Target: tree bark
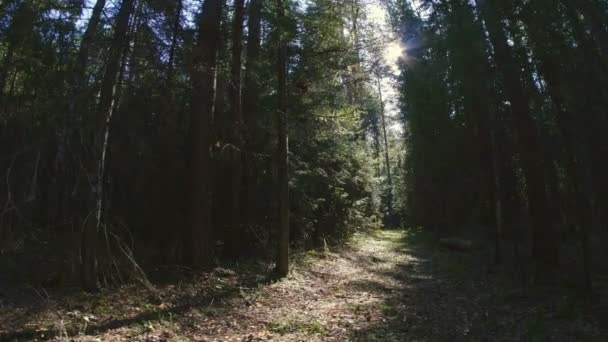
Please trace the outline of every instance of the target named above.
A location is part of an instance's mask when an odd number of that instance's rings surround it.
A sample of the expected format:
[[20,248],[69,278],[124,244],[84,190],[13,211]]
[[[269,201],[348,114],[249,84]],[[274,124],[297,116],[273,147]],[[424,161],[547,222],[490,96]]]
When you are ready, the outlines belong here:
[[383,94],[382,91],[380,78],[378,81],[378,91],[380,102],[380,114],[383,136],[385,165],[386,169],[388,186],[390,192],[392,188],[392,180],[390,162],[390,156],[388,140],[385,114]]
[[[95,168],[95,157],[87,156],[89,152],[82,142],[84,137],[89,138],[96,135],[97,130],[102,128],[94,124],[83,127],[82,122],[90,122],[84,117],[92,113],[88,113],[87,100],[94,98],[88,88],[87,79],[87,71],[91,47],[96,39],[100,24],[103,11],[107,0],[96,0],[86,29],[82,37],[76,58],[72,67],[70,90],[72,96],[67,104],[69,113],[68,124],[69,135],[59,143],[64,150],[68,146],[74,146],[77,154],[91,169],[84,172],[91,172]],[[67,205],[78,212],[76,216],[77,224],[81,224],[89,209],[92,204],[86,203],[86,198],[90,196],[89,189],[79,181],[78,192],[80,196],[68,196]],[[66,184],[71,177],[80,177],[81,170],[75,165],[61,176]],[[95,287],[91,285],[93,275],[84,275],[84,269],[91,268],[90,264],[87,268],[83,266],[83,284],[90,283],[84,287]],[[86,234],[82,234],[84,238],[88,233],[92,233],[93,228],[84,227]],[[95,239],[95,234],[90,234],[86,239]],[[92,244],[83,241],[81,247]],[[83,256],[88,252],[80,250]],[[103,126],[103,118],[99,120]],[[91,273],[98,273],[94,269]]]
[[388,211],[387,216],[389,226],[393,226],[393,184],[392,180],[390,160],[390,156],[387,132],[385,110],[384,100],[382,90],[382,77],[379,75],[377,75],[377,84],[378,92],[380,103],[380,117],[381,121],[382,131],[384,146],[384,156],[386,169],[388,190],[387,197],[387,209]]
[[[488,211],[494,217],[495,231],[495,262],[500,264],[500,237],[502,230],[502,205],[499,194],[500,180],[498,169],[499,165],[495,131],[497,127],[494,113],[490,105],[491,94],[490,89],[491,83],[495,78],[487,59],[487,55],[484,49],[485,43],[482,24],[475,17],[473,9],[467,1],[442,1],[442,5],[448,17],[448,40],[454,43],[449,44],[453,53],[450,57],[453,61],[455,77],[460,79],[460,91],[463,97],[463,103],[465,123],[471,135],[476,141],[479,166],[481,170],[482,180],[478,188],[488,202]],[[467,51],[466,56],[459,53],[459,51]]]
[[119,77],[121,73],[121,61],[124,54],[125,48],[129,41],[128,34],[130,17],[134,10],[135,0],[124,0],[121,5],[117,17],[111,45],[101,86],[100,99],[96,115],[97,124],[95,138],[93,143],[94,149],[98,155],[96,181],[94,192],[95,202],[95,224],[85,224],[81,249],[82,264],[82,283],[85,290],[94,291],[98,289],[97,272],[98,274],[97,245],[100,231],[104,225],[105,196],[104,189],[106,174],[106,165],[111,121],[116,99],[115,94]]
[[[557,32],[552,32],[550,27],[534,20],[535,16],[542,14],[544,7],[540,6],[538,8],[532,7],[532,11],[528,15],[523,17],[523,21],[526,26],[534,53],[538,59],[539,70],[546,83],[546,88],[553,105],[553,113],[563,140],[564,149],[566,156],[566,173],[571,183],[573,201],[571,201],[575,214],[574,220],[580,231],[580,239],[582,248],[586,290],[591,291],[590,261],[588,257],[588,238],[590,233],[589,228],[592,224],[592,206],[589,199],[582,186],[586,181],[583,167],[586,156],[580,142],[575,137],[584,137],[585,135],[574,115],[575,110],[567,99],[567,93],[563,87],[567,83],[561,71],[562,69],[550,54],[556,50],[555,46],[551,46],[551,42],[566,39]],[[593,190],[589,197],[596,198]]]
[[288,127],[287,116],[287,47],[282,26],[285,18],[284,0],[276,0],[278,22],[276,30],[278,55],[277,62],[277,72],[278,86],[277,90],[278,102],[278,107],[276,113],[277,131],[278,135],[277,144],[277,177],[276,182],[278,189],[278,248],[276,270],[279,276],[286,276],[289,271],[289,201],[288,168],[288,140],[287,131]]
[[216,54],[219,44],[221,16],[224,0],[205,0],[203,4],[202,13],[199,24],[198,41],[193,51],[192,97],[191,116],[191,142],[192,146],[191,167],[191,255],[193,267],[206,267],[211,264],[212,250],[210,222],[210,202],[209,189],[210,179],[209,159],[211,114],[213,109],[214,90],[213,83],[216,64]]
[[244,209],[246,212],[244,215],[245,219],[248,224],[255,224],[256,219],[257,197],[257,176],[255,154],[257,150],[258,129],[257,122],[259,114],[258,109],[259,90],[258,81],[258,70],[260,45],[262,0],[251,0],[249,7],[247,47],[242,104],[242,108],[245,108],[243,117],[246,127],[245,137],[246,148],[243,158],[244,162],[243,167],[246,173],[245,178],[245,198],[246,204]]
[[231,80],[229,89],[231,121],[231,129],[229,135],[229,140],[232,145],[230,156],[230,162],[231,166],[230,173],[230,211],[231,215],[226,236],[226,253],[229,258],[238,258],[240,252],[242,219],[241,204],[242,162],[242,131],[243,127],[242,122],[241,91],[242,45],[244,10],[244,0],[235,0],[234,5],[234,14],[232,24],[232,43]]
[[558,254],[556,237],[553,230],[547,205],[547,196],[545,190],[545,180],[543,164],[543,157],[535,122],[530,113],[528,96],[525,91],[520,75],[519,68],[513,57],[512,49],[508,46],[506,34],[503,29],[499,15],[490,0],[476,0],[489,33],[490,40],[494,48],[494,58],[503,81],[505,93],[510,102],[521,155],[529,204],[529,209],[533,227],[533,254],[538,263],[537,271],[540,279],[548,272],[553,270],[558,265]]

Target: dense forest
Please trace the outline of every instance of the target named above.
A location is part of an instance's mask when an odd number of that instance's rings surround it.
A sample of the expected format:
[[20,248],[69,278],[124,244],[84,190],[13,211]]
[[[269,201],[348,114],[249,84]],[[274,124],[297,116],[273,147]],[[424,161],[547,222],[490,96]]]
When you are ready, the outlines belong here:
[[[608,4],[604,1],[499,1],[479,0],[475,2],[463,1],[430,1],[424,3],[421,16],[403,4],[395,4],[395,22],[401,23],[408,54],[401,67],[401,110],[404,120],[407,157],[405,163],[404,209],[408,224],[432,225],[448,230],[455,226],[477,224],[485,227],[485,234],[495,239],[495,260],[500,263],[502,247],[517,250],[519,245],[528,246],[534,263],[536,281],[549,281],[561,262],[579,262],[586,288],[591,290],[593,265],[607,258],[608,228],[607,165],[608,141],[604,133],[608,123],[607,89],[608,75]],[[575,254],[564,251],[568,246],[581,250]]]
[[[604,0],[297,0],[3,0],[0,4],[0,308],[8,297],[9,308],[21,306],[17,289],[30,288],[48,302],[55,291],[108,293],[135,283],[162,299],[161,282],[218,273],[244,278],[259,269],[238,266],[261,262],[276,280],[296,274],[307,251],[323,251],[319,265],[329,262],[332,250],[346,247],[368,235],[369,244],[360,243],[358,252],[390,249],[397,235],[416,245],[415,234],[434,252],[473,256],[487,273],[499,273],[523,287],[571,288],[584,299],[587,317],[608,315],[605,297],[608,268],[608,58],[608,2]],[[37,336],[14,326],[0,330],[0,340],[7,336]],[[336,340],[375,340],[367,337],[335,335]],[[74,331],[52,328],[47,335],[66,336]],[[332,329],[300,326],[317,336]],[[401,260],[412,254],[404,249],[390,257]],[[361,261],[352,267],[352,276],[363,274]],[[395,278],[402,282],[409,269],[404,266]],[[268,330],[294,333],[266,323]],[[455,336],[423,334],[432,340]],[[402,335],[385,340],[410,340]],[[478,332],[490,323],[477,323]]]
[[357,227],[378,225],[380,201],[375,185],[382,175],[373,169],[374,161],[370,137],[379,145],[381,108],[374,83],[363,74],[362,44],[369,60],[377,64],[384,37],[365,35],[372,29],[356,0],[344,7],[324,0],[303,5],[257,1],[245,2],[140,1],[10,1],[2,3],[2,65],[1,78],[3,195],[1,225],[4,267],[13,267],[16,273],[33,272],[44,282],[69,282],[79,278],[89,290],[129,277],[134,262],[149,264],[182,264],[206,268],[218,257],[229,259],[280,251],[278,267],[285,275],[289,242],[308,248],[344,238]]

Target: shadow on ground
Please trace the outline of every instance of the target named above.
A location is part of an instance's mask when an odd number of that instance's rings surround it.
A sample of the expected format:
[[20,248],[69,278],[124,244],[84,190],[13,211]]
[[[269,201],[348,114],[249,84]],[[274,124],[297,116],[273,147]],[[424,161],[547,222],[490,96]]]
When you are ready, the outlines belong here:
[[378,278],[391,277],[401,285],[396,289],[386,289],[382,281],[369,281],[365,283],[351,283],[352,288],[391,292],[383,304],[384,319],[361,330],[353,331],[350,340],[359,341],[608,341],[608,327],[602,320],[600,307],[605,307],[606,303],[599,300],[592,309],[572,289],[558,288],[538,288],[523,286],[514,265],[499,267],[492,266],[492,252],[488,249],[467,253],[462,253],[440,249],[432,233],[419,229],[409,229],[393,248],[406,257],[391,270],[379,270],[370,265],[368,271],[378,273]]
[[172,341],[176,340],[213,341],[396,341],[606,341],[608,327],[605,297],[596,297],[594,302],[583,302],[572,288],[537,288],[524,285],[512,263],[508,261],[501,268],[492,266],[491,248],[463,253],[440,249],[433,234],[428,230],[411,229],[403,231],[380,231],[355,235],[351,244],[332,251],[307,252],[295,257],[294,267],[288,278],[274,283],[268,263],[246,263],[230,268],[218,268],[208,273],[177,273],[173,280],[159,285],[156,293],[139,286],[131,286],[93,295],[49,295],[39,289],[39,300],[26,305],[0,303],[0,341],[24,341],[71,337],[76,341],[107,340]]
[[171,320],[175,317],[181,317],[192,310],[196,310],[210,316],[218,315],[222,310],[227,310],[226,303],[236,300],[244,302],[247,291],[252,291],[260,286],[272,283],[276,278],[265,263],[244,263],[231,269],[219,267],[208,273],[176,272],[164,272],[164,278],[155,290],[136,285],[109,290],[96,294],[89,294],[76,290],[50,294],[46,290],[30,288],[39,298],[32,298],[31,294],[22,294],[19,299],[0,307],[0,342],[7,341],[11,342],[56,339],[69,336],[102,335],[109,331],[124,328],[135,329],[134,334],[146,330],[146,324]]

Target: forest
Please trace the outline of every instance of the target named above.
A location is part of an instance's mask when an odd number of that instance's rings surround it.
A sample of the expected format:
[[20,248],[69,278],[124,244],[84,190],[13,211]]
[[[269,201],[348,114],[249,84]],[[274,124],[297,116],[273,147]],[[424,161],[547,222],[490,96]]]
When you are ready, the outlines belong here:
[[608,339],[608,112],[608,0],[0,0],[0,341],[603,341]]

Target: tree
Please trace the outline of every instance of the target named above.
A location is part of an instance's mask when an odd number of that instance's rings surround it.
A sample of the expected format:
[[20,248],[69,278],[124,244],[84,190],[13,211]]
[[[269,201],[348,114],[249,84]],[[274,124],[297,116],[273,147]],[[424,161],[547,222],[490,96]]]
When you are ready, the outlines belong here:
[[276,181],[278,200],[278,249],[276,271],[281,276],[286,276],[289,271],[289,211],[288,142],[287,136],[288,132],[287,113],[287,45],[282,27],[285,20],[285,12],[283,0],[276,0],[277,19],[278,23],[276,28],[277,46],[277,79],[278,83],[277,92],[278,105],[276,111],[277,139],[277,147],[276,156],[277,168]]
[[385,110],[384,100],[382,92],[382,81],[383,79],[379,72],[375,76],[380,105],[380,120],[382,129],[382,133],[384,146],[384,157],[387,182],[387,218],[390,226],[394,226],[393,198],[393,183],[391,175],[391,168],[388,137]]
[[83,286],[88,290],[97,290],[98,286],[97,282],[98,272],[97,247],[100,232],[104,227],[104,215],[106,200],[105,185],[107,178],[107,165],[112,119],[118,100],[116,96],[119,87],[124,66],[122,62],[128,40],[129,22],[135,6],[135,0],[124,0],[117,15],[113,37],[109,52],[101,85],[99,102],[95,116],[97,121],[95,138],[93,142],[94,150],[98,154],[97,160],[96,185],[94,190],[95,200],[95,224],[85,224],[83,234],[83,240],[81,249],[83,266],[82,273]]
[[191,160],[191,222],[192,264],[196,267],[205,267],[211,264],[212,248],[210,221],[209,186],[210,182],[209,163],[210,133],[210,121],[214,95],[213,81],[216,64],[216,53],[219,43],[220,21],[223,4],[223,0],[204,0],[202,14],[199,20],[198,41],[193,52],[191,123],[192,155]]
[[245,152],[243,156],[243,168],[245,171],[245,192],[244,197],[246,205],[244,209],[246,213],[243,216],[250,225],[256,222],[257,184],[256,160],[255,153],[258,151],[259,139],[260,138],[258,125],[259,115],[258,111],[259,91],[260,64],[259,57],[260,53],[261,15],[263,4],[263,0],[252,0],[249,5],[248,26],[247,30],[246,61],[244,79],[244,85],[242,99],[242,108],[244,108],[243,118],[246,126],[245,133]]
[[496,7],[489,0],[479,0],[477,3],[488,29],[490,39],[494,48],[494,57],[505,88],[505,93],[510,102],[511,110],[515,123],[527,187],[530,214],[532,219],[534,234],[534,255],[539,264],[538,270],[540,274],[553,270],[558,264],[558,256],[557,245],[548,207],[547,195],[545,191],[544,160],[535,122],[530,113],[529,100],[521,80],[521,76],[516,62],[501,24],[500,18]]
[[231,208],[230,212],[231,221],[228,227],[226,242],[226,251],[229,256],[233,258],[237,258],[240,252],[241,229],[243,216],[241,210],[242,178],[242,158],[243,140],[242,133],[243,129],[242,108],[242,99],[241,95],[242,87],[241,81],[242,57],[242,43],[244,8],[244,0],[236,0],[234,6],[234,13],[232,21],[232,46],[231,77],[229,89],[230,101],[231,106],[230,110],[231,116],[231,130],[229,140],[232,145],[231,160],[231,195],[230,193]]

